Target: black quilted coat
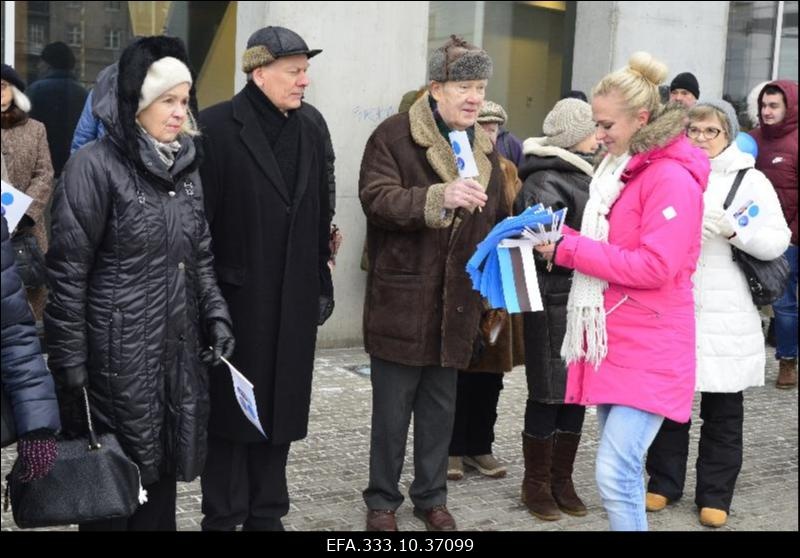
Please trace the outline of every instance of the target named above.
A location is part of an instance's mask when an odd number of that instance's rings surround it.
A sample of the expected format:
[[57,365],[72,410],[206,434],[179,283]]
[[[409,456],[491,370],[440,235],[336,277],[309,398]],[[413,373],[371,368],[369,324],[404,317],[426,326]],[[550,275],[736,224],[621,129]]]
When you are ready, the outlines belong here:
[[[525,357],[529,399],[544,403],[563,403],[566,384],[566,366],[560,355],[560,350],[566,331],[566,307],[572,279],[572,270],[553,265],[551,271],[547,271],[545,262],[537,258],[536,265],[544,312],[524,313]],[[576,230],[580,230],[584,206],[588,202],[591,166],[585,161],[582,166],[588,170],[582,170],[575,165],[578,156],[552,146],[542,147],[529,140],[525,144],[525,159],[518,172],[523,184],[515,205],[515,213],[538,203],[557,209],[567,207],[566,224]]]
[[231,322],[215,279],[208,226],[205,218],[194,140],[181,135],[181,148],[169,171],[147,139],[132,132],[138,92],[147,69],[154,60],[168,55],[186,59],[178,52],[170,52],[167,37],[163,45],[151,40],[150,47],[120,60],[118,84],[94,107],[109,134],[76,152],[67,164],[56,190],[52,211],[52,242],[46,259],[52,283],[45,319],[51,368],[56,375],[66,366],[88,365],[90,398],[96,423],[115,432],[124,450],[140,467],[143,485],[149,484],[168,474],[188,482],[200,474],[205,460],[209,408],[208,375],[198,356],[201,347],[210,345],[204,331],[212,318]]

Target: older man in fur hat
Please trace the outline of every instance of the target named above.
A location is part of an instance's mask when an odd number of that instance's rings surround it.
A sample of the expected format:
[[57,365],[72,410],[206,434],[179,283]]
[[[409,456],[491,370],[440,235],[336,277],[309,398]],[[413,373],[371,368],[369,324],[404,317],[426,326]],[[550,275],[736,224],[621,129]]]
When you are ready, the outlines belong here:
[[[485,51],[453,36],[429,58],[429,90],[414,103],[408,113],[395,115],[382,123],[369,138],[363,157],[359,184],[360,200],[368,221],[367,237],[369,262],[364,318],[365,347],[371,358],[373,401],[369,484],[363,494],[368,509],[366,530],[396,531],[395,511],[404,499],[398,488],[410,419],[413,412],[415,477],[409,491],[415,514],[431,530],[455,530],[455,522],[446,507],[448,449],[454,417],[457,369],[468,367],[483,307],[478,293],[473,291],[464,267],[475,248],[502,215],[501,193],[503,181],[496,152],[487,134],[476,123],[492,68],[492,61]],[[460,178],[447,134],[454,130],[467,131],[479,173],[473,178]]]
[[286,470],[290,442],[304,438],[307,431],[317,328],[332,311],[333,290],[328,262],[330,221],[329,196],[324,141],[318,126],[299,110],[308,79],[309,60],[322,51],[310,49],[298,33],[283,27],[270,26],[252,33],[243,56],[242,69],[248,75],[247,85],[231,100],[211,107],[199,114],[204,133],[206,158],[201,168],[208,221],[210,225],[218,280],[232,316],[237,346],[231,362],[252,382],[262,429],[267,438],[245,418],[237,403],[228,370],[212,372],[210,384],[211,408],[208,457],[202,478],[204,530],[234,530],[238,524],[246,530],[283,530],[281,519],[289,510]]

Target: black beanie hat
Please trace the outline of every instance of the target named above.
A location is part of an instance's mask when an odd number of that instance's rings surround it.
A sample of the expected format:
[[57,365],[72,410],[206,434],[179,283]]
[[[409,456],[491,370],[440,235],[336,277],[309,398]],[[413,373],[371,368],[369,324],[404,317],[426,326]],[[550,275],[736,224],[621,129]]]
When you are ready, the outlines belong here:
[[25,83],[17,72],[10,66],[6,64],[2,64],[1,78],[15,87],[21,92],[24,92],[26,86]]
[[43,60],[53,68],[63,70],[72,70],[76,62],[74,54],[69,46],[65,42],[58,41],[49,44],[45,46],[40,55]]
[[696,99],[699,99],[700,95],[699,85],[697,80],[693,73],[685,72],[677,75],[672,81],[670,85],[670,92],[676,89],[684,89],[692,93]]

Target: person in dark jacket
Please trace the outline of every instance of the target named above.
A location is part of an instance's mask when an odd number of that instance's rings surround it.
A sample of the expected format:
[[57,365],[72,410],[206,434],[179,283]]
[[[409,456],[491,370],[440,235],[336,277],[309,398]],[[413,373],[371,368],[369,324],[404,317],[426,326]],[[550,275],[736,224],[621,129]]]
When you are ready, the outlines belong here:
[[70,154],[70,146],[73,134],[88,93],[75,78],[73,71],[75,64],[75,57],[69,46],[59,41],[45,46],[41,54],[41,59],[47,69],[43,77],[30,85],[28,93],[32,105],[31,117],[43,123],[47,131],[47,138],[55,176],[59,176]]
[[775,318],[776,357],[779,361],[779,374],[775,384],[778,389],[791,389],[797,385],[798,348],[798,301],[797,296],[798,274],[798,85],[796,81],[781,80],[767,83],[758,96],[759,116],[759,127],[749,132],[759,146],[755,167],[764,173],[773,185],[779,198],[786,221],[791,231],[791,239],[785,255],[790,267],[790,275],[783,296],[773,303]]
[[212,374],[209,458],[202,476],[203,530],[233,530],[240,523],[247,530],[282,530],[281,518],[289,511],[286,465],[291,442],[304,438],[307,433],[317,328],[330,315],[322,299],[334,299],[329,260],[330,211],[324,140],[318,127],[299,109],[308,78],[309,59],[322,51],[309,49],[302,37],[287,28],[273,26],[257,30],[249,39],[243,57],[243,69],[248,75],[248,83],[233,99],[208,108],[200,114],[207,156],[201,168],[220,288],[231,309],[237,343],[232,362],[253,384],[259,416],[266,438],[240,413],[228,374]]
[[[523,449],[525,465],[522,493],[524,502],[533,515],[544,520],[559,520],[562,511],[575,516],[586,516],[587,508],[575,492],[571,476],[581,434],[585,410],[584,406],[564,403],[567,369],[560,352],[566,329],[567,300],[573,271],[556,265],[549,267],[535,252],[538,278],[544,308],[542,312],[526,313],[524,317],[526,375],[528,388],[523,436]],[[519,171],[524,184],[516,203],[516,212],[539,203],[554,210],[567,208],[566,224],[576,230],[580,230],[584,208],[589,196],[589,186],[593,172],[592,161],[598,146],[591,105],[576,98],[567,98],[557,102],[545,119],[543,126],[545,137],[527,139],[524,144],[525,161]]]
[[27,482],[44,477],[51,470],[57,455],[55,435],[61,428],[53,380],[43,358],[32,314],[25,295],[25,290],[16,269],[4,208],[0,232],[1,248],[0,257],[2,335],[2,348],[0,359],[2,366],[2,436],[4,444],[13,442],[12,431],[18,439],[17,452],[22,464],[22,480]]
[[483,103],[480,122],[485,131],[489,134],[497,150],[500,155],[513,163],[517,167],[523,162],[522,146],[522,142],[510,132],[503,127],[507,121],[508,117],[506,111],[500,104],[488,100]]
[[[522,331],[522,316],[518,314],[511,316],[503,309],[487,309],[481,320],[481,332],[487,331],[489,336],[481,334],[468,369],[458,371],[456,406],[453,430],[450,443],[447,476],[448,480],[459,480],[463,478],[465,467],[476,469],[480,474],[490,478],[504,478],[508,470],[494,455],[492,448],[500,392],[503,388],[503,375],[515,366],[524,362]],[[502,106],[490,101],[484,101],[476,122],[486,131],[496,148],[498,129],[505,121],[505,112]],[[521,186],[516,165],[501,155],[499,162],[504,178],[504,201],[507,213],[511,215],[514,202]]]
[[102,69],[98,74],[94,88],[89,92],[72,138],[70,152],[73,153],[91,141],[101,138],[106,133],[101,119],[94,114],[94,108],[96,101],[103,98],[111,87],[117,81],[117,64],[116,62]]
[[[364,317],[365,348],[371,359],[371,380],[373,392],[369,484],[362,494],[367,507],[366,530],[392,531],[397,529],[395,511],[405,500],[398,487],[403,465],[408,428],[413,412],[415,478],[409,490],[416,517],[430,530],[455,530],[456,523],[446,506],[448,451],[455,411],[457,371],[469,365],[483,307],[479,293],[473,290],[466,269],[466,262],[497,221],[509,214],[502,200],[504,182],[496,151],[484,129],[475,125],[492,69],[492,60],[485,51],[454,35],[429,58],[429,88],[406,113],[392,116],[379,125],[364,147],[358,193],[367,219],[368,271]],[[448,136],[451,130],[463,131],[469,136],[479,175],[473,179],[460,178]]]
[[207,364],[216,364],[233,352],[232,324],[214,274],[210,235],[204,212],[194,128],[189,107],[194,105],[193,79],[183,43],[176,37],[142,37],[124,50],[120,59],[118,80],[96,107],[108,134],[75,154],[65,168],[53,204],[53,242],[46,258],[53,285],[45,315],[51,368],[66,392],[87,386],[96,428],[115,432],[125,453],[137,464],[149,499],[131,517],[80,525],[81,530],[175,530],[176,481],[191,481],[201,473],[206,455],[209,406]]

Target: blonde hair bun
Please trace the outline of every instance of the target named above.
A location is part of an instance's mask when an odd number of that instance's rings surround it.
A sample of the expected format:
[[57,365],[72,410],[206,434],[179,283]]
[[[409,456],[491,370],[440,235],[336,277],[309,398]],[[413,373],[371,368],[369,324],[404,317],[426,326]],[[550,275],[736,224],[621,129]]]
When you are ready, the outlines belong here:
[[634,72],[639,74],[648,81],[657,86],[664,82],[668,74],[668,67],[662,62],[656,59],[648,53],[643,51],[638,51],[631,56],[628,62],[628,68]]

